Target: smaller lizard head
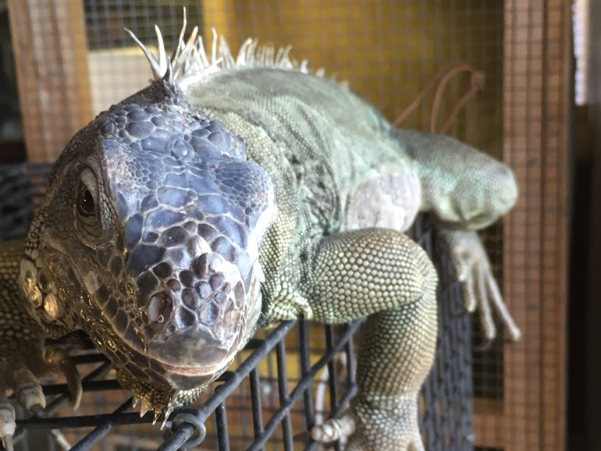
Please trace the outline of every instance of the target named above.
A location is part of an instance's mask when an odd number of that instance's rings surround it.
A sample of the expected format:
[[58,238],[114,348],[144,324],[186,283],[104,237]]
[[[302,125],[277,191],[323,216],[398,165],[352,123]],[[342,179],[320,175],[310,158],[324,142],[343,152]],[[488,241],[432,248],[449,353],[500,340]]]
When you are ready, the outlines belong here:
[[211,382],[227,368],[237,351],[253,333],[261,311],[259,250],[262,239],[277,215],[273,186],[265,170],[246,158],[244,144],[221,124],[188,105],[178,87],[167,79],[160,79],[146,89],[103,112],[72,139],[53,168],[46,202],[32,226],[20,276],[32,311],[54,336],[82,328],[118,369],[119,378],[156,410],[167,410],[165,403],[174,403],[174,392],[188,392]]

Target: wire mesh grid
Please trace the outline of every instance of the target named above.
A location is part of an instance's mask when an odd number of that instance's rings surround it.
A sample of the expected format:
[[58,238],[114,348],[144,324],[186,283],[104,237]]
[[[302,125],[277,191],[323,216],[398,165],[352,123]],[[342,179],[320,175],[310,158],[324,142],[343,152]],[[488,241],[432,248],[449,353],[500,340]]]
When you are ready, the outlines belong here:
[[505,222],[504,275],[510,283],[505,285],[505,294],[515,319],[523,327],[522,341],[505,349],[503,411],[510,434],[503,437],[503,430],[498,426],[488,434],[510,449],[565,449],[565,359],[567,246],[568,198],[570,154],[568,139],[569,129],[571,53],[570,48],[570,1],[547,0],[543,2],[510,0],[505,4],[506,21],[513,26],[504,33],[505,48],[504,61],[504,157],[513,170],[522,193],[517,206]]
[[[19,409],[17,440],[22,451],[45,449],[54,451],[57,447],[44,431],[54,428],[64,430],[67,440],[74,442],[73,451],[120,449],[169,451],[179,449],[190,439],[196,440],[206,433],[206,437],[195,449],[241,450],[316,449],[318,444],[310,441],[306,431],[327,418],[340,414],[356,391],[354,341],[360,334],[361,320],[345,326],[324,326],[301,321],[282,323],[272,330],[261,330],[237,357],[235,363],[193,404],[175,411],[169,424],[174,432],[163,437],[156,427],[152,426],[152,413],[142,417],[132,411],[130,395],[119,386],[105,357],[91,349],[74,357],[84,377],[84,396],[78,415],[70,415],[66,407],[69,399],[64,381],[44,381],[44,392],[50,399],[45,412],[52,418],[27,417]],[[463,315],[460,290],[444,246],[438,242],[426,217],[419,217],[410,234],[429,254],[437,266],[441,279],[439,287],[439,336],[435,364],[420,394],[421,429],[429,450],[455,450],[468,451],[473,448],[470,326],[467,316]],[[0,166],[0,185],[4,190],[0,199],[0,212],[4,221],[0,225],[0,241],[23,236],[36,208],[43,200],[42,188],[50,165],[25,165]],[[341,449],[341,444],[335,444],[334,449]]]

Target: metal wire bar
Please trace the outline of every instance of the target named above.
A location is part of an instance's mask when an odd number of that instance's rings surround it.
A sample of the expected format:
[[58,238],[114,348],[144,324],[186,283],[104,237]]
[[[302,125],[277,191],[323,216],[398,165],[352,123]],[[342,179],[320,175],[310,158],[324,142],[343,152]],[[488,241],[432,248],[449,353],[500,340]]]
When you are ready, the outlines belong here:
[[184,423],[172,436],[161,445],[157,449],[157,451],[176,451],[180,449],[188,440],[194,434],[195,430],[194,426],[188,423]]
[[[338,406],[338,402],[337,400],[338,396],[337,389],[336,370],[334,358],[327,362],[328,370],[328,380],[330,400],[330,409],[335,410]],[[333,328],[330,324],[325,326],[326,346],[327,352],[331,352],[334,346],[333,343]],[[333,443],[335,451],[341,451],[340,441],[337,441]]]
[[[277,366],[278,380],[278,390],[280,406],[286,405],[288,401],[288,393],[286,363],[285,347],[283,341],[279,341],[276,345]],[[292,451],[293,447],[292,438],[292,429],[289,409],[285,409],[283,416],[284,416],[281,422],[285,451]]]
[[215,409],[216,423],[217,427],[218,451],[226,451],[230,450],[229,439],[226,410],[225,404],[223,402]]
[[108,358],[102,354],[98,353],[74,356],[70,359],[77,365],[87,364],[94,363],[102,363],[109,362]]
[[286,402],[282,404],[280,408],[275,413],[265,427],[264,431],[247,450],[250,451],[257,451],[260,447],[264,445],[267,440],[292,406],[310,384],[316,375],[351,338],[353,334],[358,328],[362,321],[358,320],[348,325],[347,329],[341,336],[338,342],[332,348],[332,349],[321,357],[318,362],[314,364],[304,377],[303,376],[295,388],[290,394]]
[[[83,392],[96,392],[118,390],[123,390],[118,381],[113,379],[113,380],[86,381],[82,381],[82,386]],[[49,385],[42,387],[45,396],[55,395],[67,393],[69,392],[67,384],[56,384],[52,385]]]
[[99,442],[104,436],[106,436],[115,425],[113,418],[124,412],[126,412],[132,408],[132,398],[130,398],[111,414],[106,417],[108,417],[103,424],[97,427],[71,448],[71,451],[85,451],[91,448],[95,444]]
[[[305,320],[299,320],[298,327],[300,349],[299,358],[300,360],[301,376],[305,376],[310,368],[309,346],[307,324]],[[303,404],[305,416],[305,425],[308,431],[315,425],[315,416],[311,386],[309,385],[303,394]]]
[[[263,415],[260,394],[260,383],[258,370],[255,368],[250,371],[249,377],[251,396],[251,402],[253,422],[254,437],[257,438],[263,431]],[[260,450],[264,451],[264,449]]]

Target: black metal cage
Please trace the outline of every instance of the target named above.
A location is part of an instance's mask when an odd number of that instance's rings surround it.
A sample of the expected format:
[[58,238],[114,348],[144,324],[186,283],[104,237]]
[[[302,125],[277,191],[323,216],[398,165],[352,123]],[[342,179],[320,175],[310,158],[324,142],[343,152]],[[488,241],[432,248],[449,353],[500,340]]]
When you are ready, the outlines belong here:
[[[66,409],[69,399],[66,385],[56,381],[44,381],[43,386],[48,402],[44,415],[31,417],[16,407],[20,417],[16,436],[17,450],[59,449],[48,432],[60,429],[75,451],[94,450],[156,450],[199,449],[236,450],[317,449],[318,444],[311,441],[307,430],[325,418],[340,415],[356,391],[354,346],[361,332],[361,320],[342,326],[323,326],[303,321],[282,323],[269,331],[261,330],[238,356],[233,366],[218,379],[196,403],[173,412],[163,435],[158,426],[150,427],[154,417],[150,412],[141,418],[132,408],[132,399],[114,378],[109,362],[103,355],[92,349],[73,357],[84,377],[84,398],[78,415]],[[410,233],[432,258],[439,272],[439,337],[435,362],[420,396],[422,433],[428,450],[473,450],[472,419],[472,384],[469,317],[463,314],[460,286],[455,279],[451,263],[445,248],[437,238],[426,216],[420,216]],[[43,202],[44,188],[50,169],[49,165],[20,164],[0,166],[0,241],[24,236],[36,208]],[[344,444],[334,443],[334,449],[341,450]]]

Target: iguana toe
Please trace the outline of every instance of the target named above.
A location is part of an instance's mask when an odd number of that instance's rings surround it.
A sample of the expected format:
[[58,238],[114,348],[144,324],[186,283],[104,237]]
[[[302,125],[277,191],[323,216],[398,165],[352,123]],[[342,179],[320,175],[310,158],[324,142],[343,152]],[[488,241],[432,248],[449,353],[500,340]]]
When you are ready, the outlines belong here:
[[339,418],[336,418],[328,420],[324,423],[316,426],[311,429],[311,436],[315,441],[323,443],[328,443],[339,440],[345,437],[351,436],[355,432],[356,426],[356,418],[350,413],[346,413]]
[[14,451],[13,438],[16,429],[15,416],[15,410],[4,393],[4,391],[0,391],[0,436],[3,446],[6,451]]
[[54,372],[61,372],[65,375],[71,399],[73,410],[77,410],[80,404],[83,392],[81,377],[77,368],[66,350],[57,346],[49,346],[44,350],[43,357],[45,362],[50,370]]
[[493,275],[491,265],[485,250],[476,232],[440,230],[440,234],[449,245],[451,257],[456,274],[462,288],[465,309],[471,313],[478,310],[484,339],[490,342],[498,335],[494,319],[494,313],[498,317],[505,331],[507,337],[512,341],[520,340],[521,334],[504,303],[497,283]]

